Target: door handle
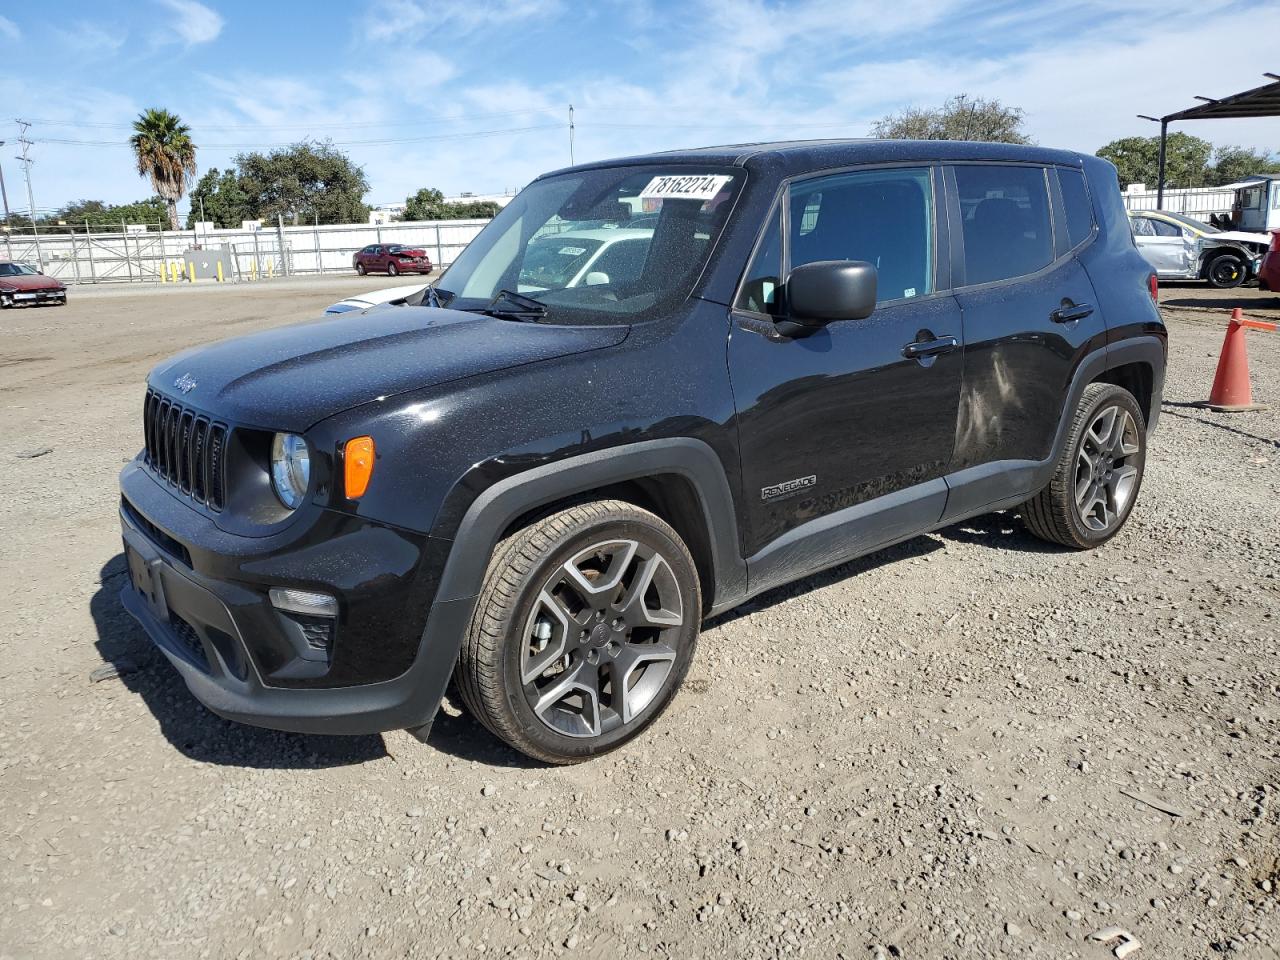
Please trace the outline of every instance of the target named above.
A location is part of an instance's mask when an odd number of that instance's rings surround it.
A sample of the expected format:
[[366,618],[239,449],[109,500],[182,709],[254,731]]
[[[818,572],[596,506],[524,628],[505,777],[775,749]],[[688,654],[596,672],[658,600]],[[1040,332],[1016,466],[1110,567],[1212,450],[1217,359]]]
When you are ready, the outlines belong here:
[[1094,307],[1089,304],[1073,304],[1068,301],[1064,301],[1063,305],[1051,312],[1050,317],[1051,321],[1057,323],[1068,323],[1077,321],[1089,316],[1094,312]]
[[935,356],[950,352],[958,347],[958,339],[953,336],[945,336],[923,341],[918,341],[905,345],[902,352],[907,359],[916,359]]

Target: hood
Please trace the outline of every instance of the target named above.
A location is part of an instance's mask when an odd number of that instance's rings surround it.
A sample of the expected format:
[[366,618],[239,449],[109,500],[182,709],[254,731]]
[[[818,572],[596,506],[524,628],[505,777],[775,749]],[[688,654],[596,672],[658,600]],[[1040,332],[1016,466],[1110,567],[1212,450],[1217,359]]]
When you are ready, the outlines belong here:
[[1266,246],[1270,240],[1267,234],[1244,231],[1225,231],[1214,234],[1204,234],[1204,239],[1208,241],[1225,241]]
[[0,286],[25,291],[32,291],[48,289],[61,289],[64,285],[59,281],[44,275],[36,275],[22,274],[24,275],[0,276]]
[[505,320],[441,308],[401,307],[336,317],[267,331],[185,351],[157,365],[147,380],[154,389],[204,412],[243,425],[300,432],[319,421],[354,406],[383,397],[534,362],[609,347],[625,340],[629,326],[559,326]]

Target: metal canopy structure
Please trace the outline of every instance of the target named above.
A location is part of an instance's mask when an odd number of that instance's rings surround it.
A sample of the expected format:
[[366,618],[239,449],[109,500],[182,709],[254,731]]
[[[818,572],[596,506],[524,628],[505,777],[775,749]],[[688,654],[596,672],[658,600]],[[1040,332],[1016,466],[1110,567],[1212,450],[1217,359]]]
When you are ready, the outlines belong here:
[[1158,165],[1157,209],[1163,209],[1163,199],[1165,183],[1167,133],[1169,122],[1191,120],[1252,118],[1280,116],[1280,75],[1273,73],[1263,73],[1273,82],[1220,99],[1198,96],[1194,99],[1205,101],[1199,105],[1158,118],[1145,115],[1137,115],[1142,119],[1159,122],[1161,126]]

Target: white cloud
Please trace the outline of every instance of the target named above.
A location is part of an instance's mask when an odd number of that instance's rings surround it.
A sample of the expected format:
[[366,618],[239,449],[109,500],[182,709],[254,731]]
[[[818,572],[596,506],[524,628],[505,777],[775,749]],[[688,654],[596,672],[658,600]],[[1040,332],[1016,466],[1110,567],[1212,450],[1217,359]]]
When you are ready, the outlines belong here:
[[167,7],[173,15],[165,20],[165,25],[176,34],[179,39],[189,46],[201,44],[213,41],[220,35],[224,25],[224,18],[211,8],[195,0],[157,0],[162,6]]
[[21,31],[13,21],[3,16],[0,16],[0,36],[16,42],[21,39],[22,35]]
[[433,31],[446,31],[454,40],[482,29],[501,31],[509,29],[518,21],[551,20],[563,10],[563,0],[494,0],[484,3],[473,0],[383,0],[369,11],[365,32],[370,40],[396,39],[402,41],[417,28],[429,24]]
[[122,30],[118,32],[109,28],[86,22],[80,21],[63,30],[58,31],[61,40],[79,56],[113,55],[124,45],[128,34]]

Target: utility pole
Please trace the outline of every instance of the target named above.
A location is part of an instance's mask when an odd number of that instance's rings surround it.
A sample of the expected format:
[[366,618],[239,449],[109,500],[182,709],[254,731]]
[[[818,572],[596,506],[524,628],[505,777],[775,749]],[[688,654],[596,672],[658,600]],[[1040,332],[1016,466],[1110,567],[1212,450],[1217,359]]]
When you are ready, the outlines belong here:
[[31,123],[19,119],[14,120],[21,128],[21,134],[17,141],[21,144],[22,153],[17,159],[24,164],[24,171],[27,191],[28,195],[29,211],[40,272],[43,273],[44,267],[36,219],[36,215],[31,184],[30,169],[31,165],[34,161],[29,157],[29,149],[33,142],[26,135]]
[[[12,262],[12,251],[10,237],[10,231],[11,227],[10,218],[10,214],[2,167],[0,167],[0,198],[3,202],[4,220],[4,231],[6,244],[7,258]],[[4,147],[5,141],[0,140],[0,147]]]
[[569,141],[570,165],[574,166],[574,135],[575,131],[574,116],[574,109],[572,103],[569,106]]

